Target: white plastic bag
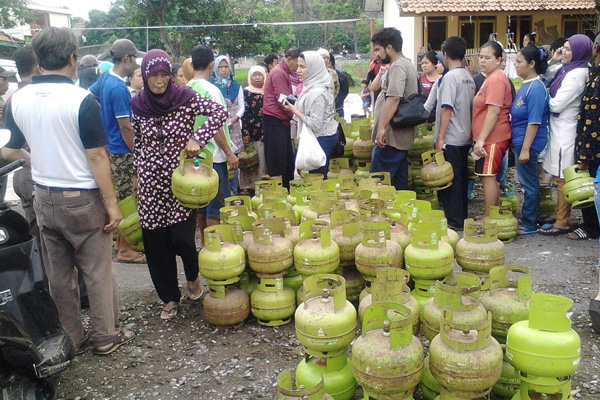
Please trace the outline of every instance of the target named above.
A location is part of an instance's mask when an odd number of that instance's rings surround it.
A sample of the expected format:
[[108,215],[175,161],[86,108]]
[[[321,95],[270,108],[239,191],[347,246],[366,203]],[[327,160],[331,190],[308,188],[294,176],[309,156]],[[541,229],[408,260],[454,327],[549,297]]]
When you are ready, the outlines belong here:
[[299,143],[295,161],[295,166],[297,170],[310,171],[326,165],[326,156],[319,143],[313,133],[307,125],[304,123],[299,137]]

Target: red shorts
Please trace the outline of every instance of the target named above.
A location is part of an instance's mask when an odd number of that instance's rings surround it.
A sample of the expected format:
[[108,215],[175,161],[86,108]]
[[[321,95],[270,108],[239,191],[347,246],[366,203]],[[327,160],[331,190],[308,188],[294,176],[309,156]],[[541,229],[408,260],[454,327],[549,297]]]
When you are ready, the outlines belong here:
[[503,158],[510,144],[510,140],[506,140],[497,143],[485,144],[483,148],[485,149],[487,156],[476,161],[475,164],[475,174],[479,176],[495,176],[498,172],[502,163]]

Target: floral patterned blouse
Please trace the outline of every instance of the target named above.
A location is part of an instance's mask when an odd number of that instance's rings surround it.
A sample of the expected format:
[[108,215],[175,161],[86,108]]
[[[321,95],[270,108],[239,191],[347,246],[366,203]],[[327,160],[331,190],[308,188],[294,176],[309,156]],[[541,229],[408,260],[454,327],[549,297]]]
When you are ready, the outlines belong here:
[[[183,106],[165,115],[149,118],[134,114],[132,118],[132,126],[135,132],[134,143],[134,165],[137,169],[138,181],[138,211],[142,228],[147,229],[157,229],[167,227],[186,220],[190,217],[192,210],[183,206],[174,196],[171,190],[171,179],[173,171],[177,168],[181,150],[185,148],[190,138],[196,140],[202,148],[214,136],[227,120],[227,110],[222,106],[197,93],[195,97]],[[197,131],[193,130],[195,120],[198,115],[210,116]]]
[[244,137],[249,136],[251,141],[263,141],[263,99],[264,95],[262,94],[253,93],[245,89],[244,90],[245,113],[242,118],[243,132],[242,131]]
[[584,164],[588,165],[593,161],[600,158],[600,67],[596,67],[591,70],[582,96],[577,126],[576,153],[576,160]]

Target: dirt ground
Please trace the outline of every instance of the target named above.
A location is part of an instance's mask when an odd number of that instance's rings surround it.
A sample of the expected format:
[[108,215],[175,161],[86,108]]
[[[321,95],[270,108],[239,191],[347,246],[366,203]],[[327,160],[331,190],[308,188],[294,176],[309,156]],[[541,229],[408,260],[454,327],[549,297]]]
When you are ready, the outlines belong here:
[[[58,399],[92,400],[99,399],[271,399],[276,397],[276,378],[283,369],[295,367],[303,357],[301,346],[295,337],[293,323],[279,327],[262,327],[251,316],[241,329],[223,331],[217,330],[202,318],[202,302],[185,301],[178,317],[174,321],[164,322],[159,319],[160,305],[153,288],[145,265],[117,264],[121,296],[121,314],[123,326],[135,332],[137,336],[132,343],[124,346],[111,357],[98,357],[89,353],[76,357],[72,365],[63,375],[59,388]],[[572,241],[565,236],[551,237],[528,235],[506,244],[506,263],[531,267],[535,291],[563,295],[574,300],[571,317],[574,328],[581,337],[581,365],[573,377],[573,398],[586,400],[600,400],[600,336],[592,332],[587,310],[590,298],[596,294],[598,279],[598,244],[596,240]],[[470,215],[477,215],[482,206],[480,186],[476,186],[476,199],[470,203]],[[180,277],[181,287],[186,287],[182,270]],[[362,392],[358,389],[355,399],[361,399]],[[581,215],[576,211],[573,216],[574,221]],[[423,399],[418,392],[414,399]]]

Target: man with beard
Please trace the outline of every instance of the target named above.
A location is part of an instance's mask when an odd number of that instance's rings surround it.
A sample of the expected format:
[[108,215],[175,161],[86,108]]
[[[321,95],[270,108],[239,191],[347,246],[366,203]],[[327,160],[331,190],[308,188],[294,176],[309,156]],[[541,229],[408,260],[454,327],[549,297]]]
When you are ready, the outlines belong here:
[[374,107],[374,121],[372,133],[372,139],[376,145],[373,149],[370,172],[390,172],[393,186],[398,190],[406,190],[408,186],[408,151],[411,147],[415,137],[415,128],[391,128],[390,122],[396,111],[401,100],[417,92],[418,88],[418,78],[416,69],[410,60],[402,54],[402,46],[403,42],[401,34],[396,28],[383,28],[374,34],[371,39],[374,47],[374,54],[381,64],[389,64],[388,68],[382,67],[372,83],[372,91],[381,88],[383,95],[378,97]]

